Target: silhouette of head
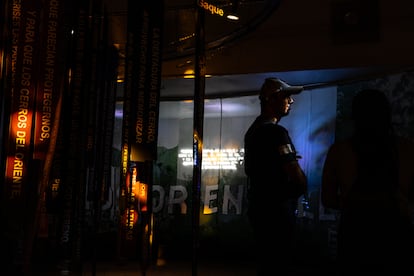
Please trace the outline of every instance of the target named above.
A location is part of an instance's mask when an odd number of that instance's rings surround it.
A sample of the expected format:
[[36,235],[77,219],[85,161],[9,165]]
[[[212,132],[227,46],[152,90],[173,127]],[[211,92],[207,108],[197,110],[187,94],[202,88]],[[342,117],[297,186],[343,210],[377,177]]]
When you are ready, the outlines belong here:
[[292,95],[301,93],[304,89],[304,87],[302,86],[294,86],[290,85],[278,78],[266,78],[262,86],[260,91],[259,98],[261,101],[265,101],[269,99],[271,97],[276,95],[281,94],[286,97]]

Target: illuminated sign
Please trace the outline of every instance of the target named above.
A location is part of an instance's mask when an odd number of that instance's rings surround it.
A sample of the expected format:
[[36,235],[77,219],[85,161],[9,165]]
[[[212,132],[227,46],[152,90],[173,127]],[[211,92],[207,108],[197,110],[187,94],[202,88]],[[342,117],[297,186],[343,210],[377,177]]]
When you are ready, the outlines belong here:
[[[216,170],[220,169],[227,170],[237,170],[237,167],[243,163],[244,157],[244,149],[204,149],[202,157],[202,169],[211,169]],[[181,158],[183,166],[193,166],[193,153],[191,149],[181,149],[177,157]]]
[[211,12],[211,14],[216,14],[222,16],[224,15],[224,13],[223,9],[221,9],[214,5],[202,0],[199,1],[199,6],[205,9],[206,10]]
[[[203,197],[201,201],[203,202],[202,211],[204,215],[219,213],[225,215],[243,215],[243,199],[245,190],[245,186],[243,184],[235,185],[223,185],[222,193],[219,197],[219,184],[214,185],[206,185],[204,188]],[[153,189],[155,196],[153,207],[153,212],[156,213],[161,212],[166,206],[168,214],[172,214],[178,209],[173,206],[178,206],[181,214],[187,214],[188,208],[187,206],[188,192],[186,187],[181,185],[171,185],[167,191],[164,186],[154,184]]]
[[144,183],[140,182],[138,182],[138,189],[137,194],[139,202],[139,207],[142,212],[144,212],[148,211],[147,205],[148,189],[148,185]]

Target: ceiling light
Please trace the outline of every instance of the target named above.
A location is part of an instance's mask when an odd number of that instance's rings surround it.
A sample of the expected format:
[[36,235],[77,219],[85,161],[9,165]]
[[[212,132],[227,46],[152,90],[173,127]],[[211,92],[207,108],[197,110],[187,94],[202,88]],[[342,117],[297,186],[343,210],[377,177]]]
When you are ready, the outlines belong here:
[[234,13],[235,14],[231,13],[227,15],[227,18],[231,20],[235,21],[239,20],[239,16],[238,15]]
[[227,17],[228,19],[233,21],[237,21],[239,20],[239,16],[237,12],[239,4],[239,1],[237,0],[233,0],[231,4],[231,11],[228,13]]

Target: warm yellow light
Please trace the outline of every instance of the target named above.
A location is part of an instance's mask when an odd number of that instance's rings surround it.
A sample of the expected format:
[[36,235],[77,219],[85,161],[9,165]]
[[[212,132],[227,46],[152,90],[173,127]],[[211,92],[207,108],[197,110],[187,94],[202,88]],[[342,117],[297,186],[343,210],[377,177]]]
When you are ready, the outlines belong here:
[[190,69],[186,69],[188,70],[184,71],[184,78],[194,78],[195,76],[195,74],[194,70]]
[[[195,78],[195,74],[194,70],[190,69],[186,69],[188,70],[184,71],[183,78],[187,79],[194,78]],[[206,73],[205,77],[208,78],[212,76],[213,75],[207,75]]]

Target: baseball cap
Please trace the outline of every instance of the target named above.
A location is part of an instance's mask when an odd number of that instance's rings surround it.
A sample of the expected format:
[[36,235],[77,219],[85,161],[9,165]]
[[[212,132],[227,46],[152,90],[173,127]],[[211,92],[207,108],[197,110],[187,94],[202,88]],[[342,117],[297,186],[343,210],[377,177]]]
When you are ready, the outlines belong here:
[[292,86],[283,81],[278,78],[266,78],[261,88],[261,89],[259,97],[261,100],[267,98],[273,94],[278,93],[284,93],[287,95],[298,94],[304,90],[303,86]]

